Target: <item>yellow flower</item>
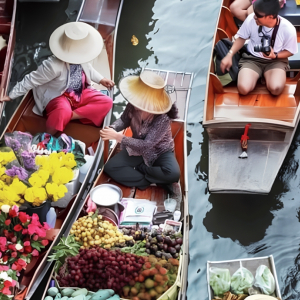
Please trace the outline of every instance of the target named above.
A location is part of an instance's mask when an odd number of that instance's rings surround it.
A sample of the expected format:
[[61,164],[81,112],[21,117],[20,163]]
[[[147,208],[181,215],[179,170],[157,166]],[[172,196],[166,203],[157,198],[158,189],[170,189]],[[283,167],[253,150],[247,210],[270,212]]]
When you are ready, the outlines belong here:
[[43,166],[49,162],[49,160],[48,156],[44,155],[38,155],[35,157],[35,161],[36,165]]
[[56,170],[55,171],[52,177],[52,181],[58,185],[65,184],[72,180],[74,176],[73,172],[71,169],[64,167],[63,167]]
[[0,192],[0,201],[5,203],[5,204],[13,206],[14,205],[20,200],[20,196],[14,191],[14,189],[9,186],[4,186],[2,191],[1,189]]
[[4,173],[5,175],[6,168],[1,166],[0,169],[0,175],[1,177]]
[[48,181],[49,177],[49,172],[47,170],[39,169],[38,171],[32,174],[28,181],[29,181],[30,185],[34,186],[35,187],[40,187],[45,186],[47,181]]
[[8,185],[12,183],[13,179],[13,177],[11,177],[5,174],[3,174],[0,179],[1,180],[6,184],[8,184]]
[[0,152],[0,162],[2,165],[6,165],[8,163],[16,159],[15,155],[13,151],[9,151],[11,152]]
[[74,158],[74,154],[72,153],[67,153],[63,158],[64,165],[67,167],[71,168],[71,169],[75,167],[77,164]]
[[44,202],[47,198],[47,194],[45,188],[37,187],[33,186],[35,187],[28,188],[25,192],[25,197],[24,195],[25,200],[37,206]]
[[0,190],[4,188],[3,187],[6,185],[1,179],[0,181]]
[[18,195],[24,195],[25,192],[27,188],[27,186],[17,178],[15,178],[10,186]]
[[58,185],[55,183],[47,183],[46,186],[46,190],[49,196],[53,197],[53,200],[56,201],[61,198],[64,197],[65,193],[68,191],[65,185]]

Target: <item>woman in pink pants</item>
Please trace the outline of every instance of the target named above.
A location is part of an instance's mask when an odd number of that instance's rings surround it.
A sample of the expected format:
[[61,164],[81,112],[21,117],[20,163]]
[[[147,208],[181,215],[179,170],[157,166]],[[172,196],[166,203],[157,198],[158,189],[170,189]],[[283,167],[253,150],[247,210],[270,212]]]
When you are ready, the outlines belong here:
[[42,116],[46,110],[47,118],[46,126],[47,132],[53,135],[58,131],[63,131],[70,120],[78,119],[85,124],[92,124],[100,127],[106,115],[111,108],[113,103],[111,98],[92,88],[92,81],[96,83],[101,84],[109,89],[114,86],[114,82],[104,77],[95,70],[89,62],[96,58],[100,53],[103,47],[103,41],[99,32],[94,28],[86,23],[78,22],[71,22],[58,27],[52,34],[49,41],[49,46],[54,55],[51,56],[40,65],[37,70],[30,73],[25,76],[22,81],[18,82],[11,91],[8,96],[1,96],[0,101],[9,101],[25,94],[32,89],[35,101],[33,112]]

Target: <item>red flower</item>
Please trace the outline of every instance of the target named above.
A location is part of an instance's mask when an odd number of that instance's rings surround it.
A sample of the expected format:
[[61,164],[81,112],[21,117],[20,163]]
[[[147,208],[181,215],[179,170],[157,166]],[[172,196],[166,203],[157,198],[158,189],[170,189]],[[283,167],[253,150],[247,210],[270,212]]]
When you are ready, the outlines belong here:
[[28,229],[23,229],[22,232],[23,235],[26,235],[28,233]]
[[9,214],[9,216],[12,217],[12,218],[17,216],[18,214],[18,212],[19,208],[15,205],[10,209]]
[[42,245],[47,246],[49,242],[48,240],[42,240],[41,243]]
[[24,246],[30,246],[30,241],[25,241],[24,244]]
[[11,268],[14,270],[16,270],[20,272],[22,269],[26,269],[26,266],[27,264],[24,260],[19,258],[18,260],[14,262]]
[[24,246],[24,248],[25,252],[30,253],[32,251],[32,247],[30,246]]
[[9,244],[8,247],[8,249],[15,251],[16,251],[16,247],[15,246],[17,245],[13,244]]
[[15,236],[11,237],[11,241],[12,243],[16,243],[17,242],[17,238],[18,237]]
[[6,230],[6,229],[3,231],[6,238],[7,236],[8,238],[9,234],[8,230]]
[[7,248],[6,245],[7,241],[6,237],[0,237],[0,251],[5,252]]
[[9,226],[11,224],[11,220],[10,219],[6,219],[8,220],[4,220],[6,221],[4,222],[6,226]]
[[33,238],[34,241],[37,241],[39,237],[37,236],[39,235],[34,235]]
[[11,255],[11,257],[16,258],[17,256],[17,252],[12,252]]
[[24,229],[23,228],[20,224],[18,224],[14,226],[14,230],[18,232]]
[[4,261],[2,262],[7,262],[9,257],[6,255],[4,256],[3,256],[2,260]]
[[39,254],[39,253],[35,248],[32,252],[32,256],[38,256]]
[[19,216],[18,214],[19,219],[21,222],[22,223],[26,223],[29,218],[29,217],[26,213],[22,212],[19,212]]

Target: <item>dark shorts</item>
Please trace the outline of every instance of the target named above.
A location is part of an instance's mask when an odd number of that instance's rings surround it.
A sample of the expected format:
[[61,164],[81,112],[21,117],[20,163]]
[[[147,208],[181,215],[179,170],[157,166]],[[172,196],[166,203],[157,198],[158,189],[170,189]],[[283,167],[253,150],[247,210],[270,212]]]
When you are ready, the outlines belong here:
[[287,71],[290,69],[287,58],[283,59],[269,60],[253,56],[253,55],[245,53],[243,53],[241,58],[239,62],[239,70],[246,68],[250,69],[258,73],[261,78],[262,74],[269,70],[274,69],[283,69],[281,70]]

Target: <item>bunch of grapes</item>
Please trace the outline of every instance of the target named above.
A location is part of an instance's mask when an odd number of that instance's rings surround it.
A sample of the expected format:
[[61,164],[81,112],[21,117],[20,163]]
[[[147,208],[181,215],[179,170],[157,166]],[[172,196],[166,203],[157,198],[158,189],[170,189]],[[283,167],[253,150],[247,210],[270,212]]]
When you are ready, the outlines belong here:
[[59,285],[63,287],[75,287],[86,288],[92,291],[97,291],[100,289],[113,289],[117,293],[121,293],[123,287],[136,277],[137,277],[145,261],[142,257],[127,253],[123,253],[119,250],[107,250],[97,246],[97,247],[89,249],[80,249],[80,253],[75,256],[68,259],[67,262],[68,274],[64,274],[64,269],[62,267],[57,278]]

